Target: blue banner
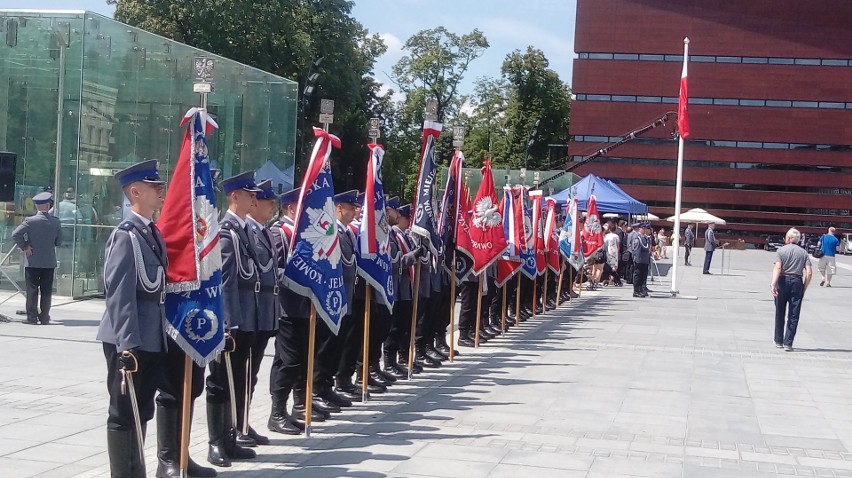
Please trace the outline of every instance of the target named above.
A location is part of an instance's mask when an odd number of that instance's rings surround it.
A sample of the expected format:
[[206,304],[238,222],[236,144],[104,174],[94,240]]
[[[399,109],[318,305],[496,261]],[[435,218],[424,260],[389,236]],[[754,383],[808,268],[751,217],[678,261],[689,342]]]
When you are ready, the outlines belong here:
[[189,123],[159,222],[169,258],[165,303],[167,333],[189,357],[202,367],[214,359],[224,346],[223,300],[221,294],[222,269],[221,248],[219,241],[218,213],[204,129],[216,126],[212,119],[206,118],[206,112],[193,108],[187,114],[181,124]]
[[318,139],[314,147],[308,169],[301,186],[290,253],[284,272],[284,285],[299,294],[309,298],[314,306],[318,316],[322,318],[334,334],[338,333],[341,320],[348,310],[347,296],[343,279],[343,264],[337,227],[332,176],[329,162],[332,146],[340,148],[340,139],[318,128],[313,129]]
[[395,292],[393,286],[392,263],[389,255],[390,251],[390,227],[388,223],[385,206],[381,168],[384,152],[381,146],[374,144],[369,144],[370,153],[361,222],[355,247],[357,262],[357,274],[366,280],[376,291],[380,301],[392,312],[395,299]]
[[442,248],[442,242],[438,233],[437,220],[433,202],[437,177],[437,169],[435,153],[436,141],[441,131],[441,123],[426,121],[423,128],[423,144],[416,193],[416,200],[414,214],[414,220],[410,231],[424,240],[424,244],[434,256],[438,256]]

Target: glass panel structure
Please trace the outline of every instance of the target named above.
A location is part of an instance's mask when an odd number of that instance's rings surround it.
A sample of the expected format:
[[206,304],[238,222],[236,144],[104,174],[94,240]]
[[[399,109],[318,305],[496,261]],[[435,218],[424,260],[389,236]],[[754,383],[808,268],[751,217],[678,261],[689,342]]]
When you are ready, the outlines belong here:
[[[178,123],[190,107],[199,105],[199,96],[192,91],[197,81],[194,65],[196,56],[214,59],[213,92],[208,97],[208,110],[220,127],[208,137],[211,156],[225,177],[243,171],[261,168],[273,174],[280,190],[292,188],[296,133],[297,83],[161,37],[91,12],[0,10],[0,74],[0,151],[16,154],[14,191],[5,199],[0,185],[0,211],[0,251],[4,256],[12,249],[11,232],[23,219],[34,212],[31,196],[51,186],[57,199],[54,213],[62,222],[63,245],[59,249],[56,288],[59,295],[82,297],[103,294],[103,248],[112,228],[121,221],[125,210],[123,194],[111,174],[143,159],[159,159],[161,173],[168,181],[175,166],[184,132]],[[23,271],[20,254],[13,251],[0,267],[12,279],[22,283]],[[12,163],[4,163],[0,152],[0,169]],[[2,287],[11,287],[8,281],[2,281]]]

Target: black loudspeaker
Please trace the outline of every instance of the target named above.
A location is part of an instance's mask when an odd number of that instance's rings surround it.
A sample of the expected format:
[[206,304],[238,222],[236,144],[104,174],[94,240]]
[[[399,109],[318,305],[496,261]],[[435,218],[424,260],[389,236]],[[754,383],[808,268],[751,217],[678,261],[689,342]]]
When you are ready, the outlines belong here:
[[16,172],[17,154],[9,152],[0,152],[0,201],[5,202],[9,202],[14,201],[15,186],[16,178]]

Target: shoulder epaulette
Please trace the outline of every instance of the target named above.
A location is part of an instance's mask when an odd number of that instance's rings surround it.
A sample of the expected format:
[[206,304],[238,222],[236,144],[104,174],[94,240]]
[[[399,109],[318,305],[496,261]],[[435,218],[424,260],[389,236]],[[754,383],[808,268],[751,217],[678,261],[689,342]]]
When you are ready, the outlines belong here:
[[233,228],[233,224],[229,221],[226,221],[220,224],[220,228],[226,230],[230,230]]
[[127,231],[131,231],[134,228],[134,224],[130,221],[124,221],[118,226],[118,230],[119,229]]

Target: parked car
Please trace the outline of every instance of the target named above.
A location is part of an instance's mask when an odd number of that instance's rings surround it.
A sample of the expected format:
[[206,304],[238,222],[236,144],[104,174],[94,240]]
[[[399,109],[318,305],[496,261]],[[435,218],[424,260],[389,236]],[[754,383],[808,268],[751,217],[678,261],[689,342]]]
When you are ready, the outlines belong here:
[[785,245],[784,240],[782,236],[774,235],[768,235],[765,239],[764,246],[764,250],[769,251],[774,251],[781,247]]
[[852,254],[852,233],[844,233],[841,241],[840,248],[840,252],[845,255]]

